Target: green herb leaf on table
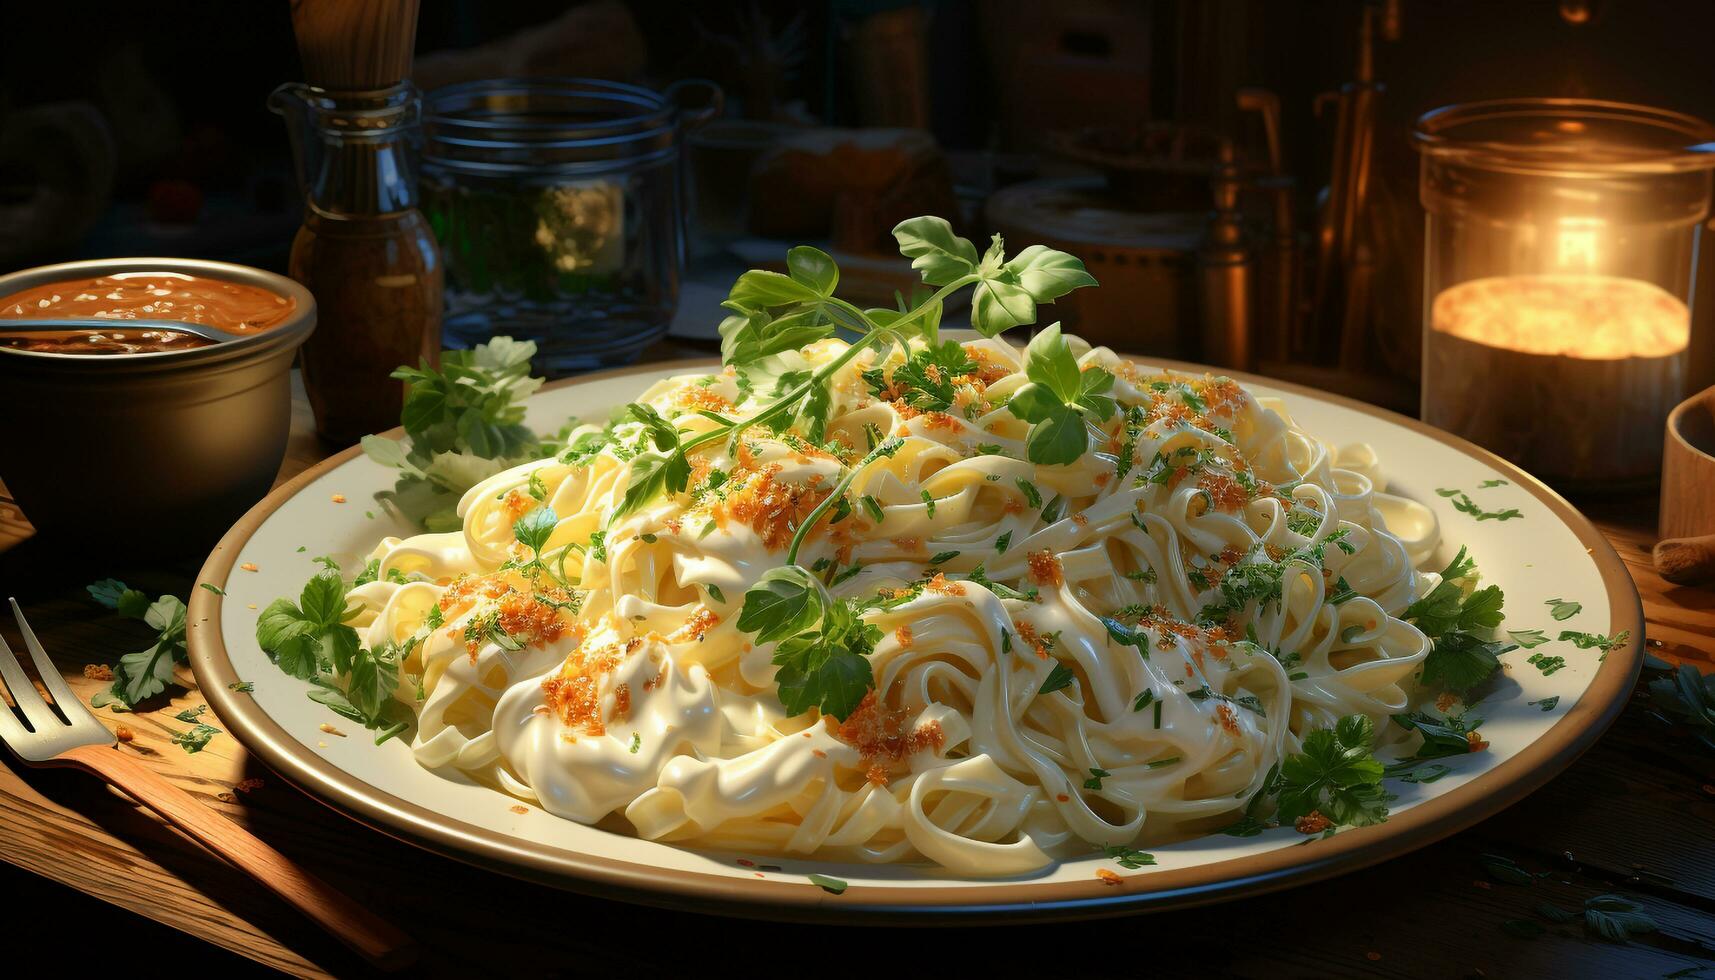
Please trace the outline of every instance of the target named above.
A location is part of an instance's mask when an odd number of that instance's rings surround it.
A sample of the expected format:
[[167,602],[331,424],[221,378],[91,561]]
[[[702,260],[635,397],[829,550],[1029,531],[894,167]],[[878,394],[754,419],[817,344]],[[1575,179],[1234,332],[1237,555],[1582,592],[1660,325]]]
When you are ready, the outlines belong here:
[[198,753],[206,747],[214,735],[222,733],[220,729],[205,723],[196,723],[194,727],[186,731],[173,733],[171,737],[172,743],[180,746],[188,753]]
[[1625,942],[1637,936],[1657,932],[1660,926],[1638,904],[1620,895],[1604,894],[1587,899],[1584,904],[1584,925],[1587,932],[1610,942]]
[[108,707],[114,710],[131,710],[140,703],[160,694],[173,682],[175,664],[186,661],[185,639],[186,611],[183,601],[163,594],[151,603],[145,594],[113,579],[104,579],[89,586],[88,591],[96,601],[128,618],[138,619],[157,632],[154,642],[145,649],[126,654],[113,666],[114,680],[108,689],[93,696],[90,703],[97,708]]

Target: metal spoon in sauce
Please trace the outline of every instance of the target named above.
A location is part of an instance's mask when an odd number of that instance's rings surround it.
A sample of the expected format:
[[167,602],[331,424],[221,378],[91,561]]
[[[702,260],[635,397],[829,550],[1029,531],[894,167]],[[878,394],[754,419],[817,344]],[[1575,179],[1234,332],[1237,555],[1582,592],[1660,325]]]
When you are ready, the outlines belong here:
[[[0,348],[20,349],[31,352],[100,355],[158,352],[191,349],[222,343],[241,338],[207,325],[169,320],[55,317],[51,318],[0,319]],[[28,339],[8,340],[6,335],[21,333],[46,335]],[[195,338],[195,342],[174,343],[161,335]],[[90,341],[91,335],[100,335],[102,340]],[[156,337],[144,337],[145,333],[154,333]]]
[[239,339],[239,335],[232,334],[207,325],[173,320],[56,317],[52,318],[0,318],[0,333],[56,331],[110,332],[123,331],[164,330],[190,334],[215,343]]

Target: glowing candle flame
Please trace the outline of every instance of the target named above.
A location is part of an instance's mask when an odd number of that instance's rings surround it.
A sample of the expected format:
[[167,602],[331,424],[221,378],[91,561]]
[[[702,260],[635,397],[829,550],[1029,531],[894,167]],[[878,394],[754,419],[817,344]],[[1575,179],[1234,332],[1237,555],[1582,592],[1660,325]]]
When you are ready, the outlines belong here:
[[1669,356],[1687,349],[1690,333],[1690,317],[1687,305],[1655,284],[1623,277],[1577,274],[1541,274],[1481,278],[1460,283],[1437,294],[1432,309],[1432,329],[1479,344],[1529,353],[1592,360]]

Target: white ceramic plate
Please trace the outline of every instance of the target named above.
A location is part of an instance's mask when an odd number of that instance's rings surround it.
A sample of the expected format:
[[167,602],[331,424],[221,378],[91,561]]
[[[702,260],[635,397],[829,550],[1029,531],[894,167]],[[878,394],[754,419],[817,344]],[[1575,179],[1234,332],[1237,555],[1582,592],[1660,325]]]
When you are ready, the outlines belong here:
[[[481,785],[418,766],[402,739],[381,744],[306,696],[307,683],[287,677],[271,664],[253,639],[257,612],[278,596],[295,596],[323,553],[356,560],[384,534],[411,534],[371,501],[394,477],[353,449],[307,471],[256,506],[217,546],[198,580],[225,588],[225,596],[193,588],[188,645],[202,692],[236,737],[288,780],[351,816],[392,835],[479,865],[577,890],[732,914],[804,918],[828,917],[1028,919],[1109,914],[1129,908],[1193,904],[1320,878],[1402,853],[1475,823],[1541,785],[1590,745],[1618,713],[1640,667],[1643,627],[1640,602],[1623,565],[1600,534],[1565,501],[1518,469],[1456,438],[1364,404],[1239,374],[1258,395],[1280,397],[1298,424],[1332,443],[1369,443],[1377,450],[1388,490],[1427,504],[1441,524],[1441,543],[1430,564],[1439,567],[1461,545],[1468,546],[1485,578],[1506,592],[1507,628],[1630,635],[1628,642],[1606,655],[1561,641],[1504,655],[1504,673],[1478,711],[1489,750],[1439,761],[1452,771],[1433,783],[1388,782],[1398,799],[1387,823],[1310,841],[1287,826],[1247,839],[1217,836],[1150,848],[1159,865],[1128,871],[1095,854],[1022,879],[965,881],[932,867],[854,865],[693,850],[643,840],[558,818]],[[554,431],[568,415],[600,417],[657,378],[708,367],[681,363],[611,373],[545,389],[529,402],[529,421],[537,430]],[[1518,508],[1520,519],[1479,521],[1434,491],[1460,487],[1487,509]],[[1525,661],[1532,652],[1565,658],[1565,667],[1548,675]],[[1582,610],[1562,622],[1551,619],[1550,599],[1578,602]],[[808,880],[813,872],[850,883],[838,896]],[[1118,884],[1097,878],[1098,868],[1120,873]],[[349,733],[341,738],[320,729],[325,722]],[[231,689],[241,679],[254,685],[250,694]]]

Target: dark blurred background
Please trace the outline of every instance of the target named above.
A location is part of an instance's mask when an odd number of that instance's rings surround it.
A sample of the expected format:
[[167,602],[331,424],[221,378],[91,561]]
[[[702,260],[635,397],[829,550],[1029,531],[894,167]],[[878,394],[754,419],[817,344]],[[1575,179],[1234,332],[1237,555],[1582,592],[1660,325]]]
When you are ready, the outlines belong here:
[[[1715,118],[1708,40],[1715,37],[1715,3],[1662,0],[1422,0],[1391,4],[1361,0],[827,0],[819,2],[596,0],[592,2],[424,0],[416,43],[419,85],[515,74],[597,76],[662,87],[681,77],[709,77],[727,92],[726,116],[694,136],[685,159],[693,193],[689,281],[783,242],[826,241],[845,254],[886,256],[886,229],[900,213],[947,210],[967,235],[1004,230],[1012,247],[1051,241],[1084,257],[1105,287],[1063,311],[1078,330],[1119,348],[1171,356],[1218,358],[1229,317],[1206,270],[1237,260],[1253,293],[1251,365],[1291,373],[1390,404],[1411,405],[1417,372],[1422,222],[1410,128],[1419,113],[1452,102],[1517,95],[1583,96],[1638,102]],[[285,127],[263,104],[275,85],[302,77],[287,3],[216,0],[116,3],[63,0],[7,8],[8,53],[0,80],[0,271],[59,260],[122,255],[172,255],[224,259],[283,271],[301,210]],[[1361,78],[1363,38],[1374,58],[1374,153],[1362,223],[1370,266],[1362,294],[1315,288],[1315,231],[1339,142],[1337,101],[1317,98]],[[1321,320],[1342,303],[1358,303],[1368,330],[1361,371],[1335,357]],[[1271,158],[1266,110],[1278,104],[1278,154]],[[710,336],[714,324],[675,324],[675,335]],[[782,142],[803,152],[782,160]]]

